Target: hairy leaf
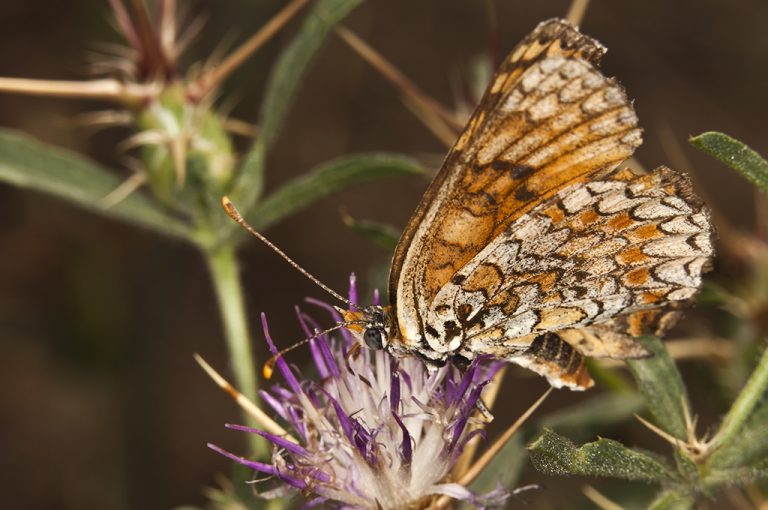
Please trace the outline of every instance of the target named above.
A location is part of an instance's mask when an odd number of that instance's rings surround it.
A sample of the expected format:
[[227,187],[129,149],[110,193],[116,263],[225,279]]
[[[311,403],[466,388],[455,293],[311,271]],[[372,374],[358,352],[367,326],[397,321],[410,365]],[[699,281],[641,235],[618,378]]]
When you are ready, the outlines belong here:
[[648,358],[626,361],[641,393],[645,399],[646,405],[653,416],[657,425],[670,434],[683,440],[687,438],[685,415],[684,409],[690,410],[687,392],[677,367],[669,356],[663,344],[658,338],[648,336],[637,339],[641,344],[654,355]]
[[745,485],[749,483],[768,479],[768,459],[764,458],[755,461],[752,465],[735,467],[724,469],[714,469],[709,472],[706,481],[708,490],[724,485],[728,486],[739,485]]
[[552,475],[576,475],[608,477],[647,482],[671,480],[671,469],[662,458],[652,453],[626,447],[617,441],[602,438],[577,448],[570,440],[557,434],[550,429],[545,428],[542,434],[529,446],[532,462],[539,471]]
[[723,444],[710,458],[709,465],[718,469],[741,466],[748,466],[765,460],[768,456],[768,402],[763,402],[761,406],[753,412],[750,418],[730,442]]
[[768,162],[755,151],[743,143],[727,135],[717,132],[705,132],[690,139],[691,144],[713,156],[741,174],[754,185],[768,194]]
[[678,488],[672,488],[661,492],[651,503],[647,508],[647,510],[687,510],[694,507],[695,499],[687,490]]
[[189,237],[190,229],[183,221],[170,214],[141,193],[133,193],[116,205],[106,208],[101,205],[101,200],[121,184],[121,180],[108,170],[73,153],[39,142],[28,136],[8,131],[0,131],[0,180],[16,186],[46,193],[68,201],[99,214],[116,218],[172,236]]

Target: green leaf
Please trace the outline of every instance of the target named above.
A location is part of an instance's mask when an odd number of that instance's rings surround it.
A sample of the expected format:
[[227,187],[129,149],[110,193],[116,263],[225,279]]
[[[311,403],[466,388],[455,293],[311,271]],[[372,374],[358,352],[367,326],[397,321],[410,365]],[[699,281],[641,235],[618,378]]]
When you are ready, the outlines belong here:
[[514,489],[515,485],[517,484],[525,464],[526,457],[525,452],[526,449],[520,434],[515,434],[504,446],[499,453],[483,471],[469,488],[476,494],[484,494],[492,491],[500,486],[510,490]]
[[344,210],[341,211],[342,220],[346,226],[364,238],[383,248],[389,252],[394,252],[400,237],[400,233],[398,229],[391,225],[365,220],[356,219],[350,215]]
[[755,151],[743,143],[727,135],[717,132],[705,132],[688,140],[692,145],[706,152],[740,173],[748,180],[764,192],[768,194],[768,162]]
[[768,402],[764,402],[752,415],[745,425],[731,442],[725,444],[711,456],[709,464],[715,468],[724,468],[750,465],[756,462],[765,460],[768,456]]
[[662,492],[651,502],[647,508],[647,510],[687,510],[693,507],[695,503],[695,498],[686,489],[674,488]]
[[314,57],[335,25],[363,0],[316,0],[309,10],[298,33],[291,42],[282,52],[278,60],[272,69],[263,99],[259,122],[259,137],[241,165],[238,181],[232,194],[235,201],[240,203],[246,212],[258,198],[262,190],[265,159],[268,148],[273,144],[284,121],[290,105]]
[[635,360],[627,360],[627,364],[638,386],[639,391],[645,399],[646,405],[653,416],[657,425],[670,434],[683,440],[687,438],[685,415],[684,409],[690,410],[687,392],[677,367],[669,356],[662,342],[657,338],[649,336],[637,338],[641,344],[654,355],[648,358]]
[[700,466],[686,451],[681,448],[676,448],[673,452],[673,457],[678,474],[691,485],[699,485],[701,480],[701,473]]
[[[719,448],[732,446],[736,447],[725,453],[733,459],[732,455],[737,454],[751,456],[750,449],[756,450],[768,447],[765,443],[768,434],[753,431],[753,440],[763,440],[763,444],[752,444],[744,442],[744,425],[750,423],[754,427],[751,416],[753,415],[755,408],[764,396],[768,385],[768,349],[764,349],[759,362],[723,419],[720,426],[711,443],[711,448]],[[762,409],[760,415],[765,416]]]
[[712,491],[722,485],[733,486],[745,485],[754,482],[768,479],[768,459],[763,459],[749,466],[744,466],[725,469],[714,469],[709,472],[705,480],[708,489]]
[[101,205],[101,200],[121,184],[121,180],[108,170],[73,153],[42,143],[22,134],[0,130],[0,180],[19,187],[47,193],[103,215],[116,218],[172,236],[190,237],[190,229],[184,222],[171,215],[143,194],[133,193],[113,207],[106,208]]
[[715,444],[719,447],[712,456],[710,460],[710,466],[717,467],[746,466],[765,459],[768,454],[768,402],[760,401],[764,396],[768,382],[768,349],[765,349],[758,364],[724,418],[714,440]]
[[652,453],[626,447],[617,441],[601,438],[594,442],[585,444],[578,448],[568,439],[555,433],[551,429],[545,428],[541,435],[529,446],[532,461],[537,470],[550,475],[569,475],[598,476],[650,482],[670,481],[671,477],[671,469],[662,458]]
[[293,214],[319,199],[352,185],[384,178],[406,175],[422,175],[424,171],[420,164],[412,159],[397,155],[380,153],[350,155],[323,164],[311,171],[292,180],[261,201],[248,216],[249,221],[258,229],[265,229],[289,215]]
[[556,430],[560,433],[572,438],[580,436],[594,436],[595,428],[620,423],[631,417],[642,409],[644,401],[642,395],[633,392],[629,393],[608,393],[598,395],[580,403],[547,415],[540,420],[539,425]]

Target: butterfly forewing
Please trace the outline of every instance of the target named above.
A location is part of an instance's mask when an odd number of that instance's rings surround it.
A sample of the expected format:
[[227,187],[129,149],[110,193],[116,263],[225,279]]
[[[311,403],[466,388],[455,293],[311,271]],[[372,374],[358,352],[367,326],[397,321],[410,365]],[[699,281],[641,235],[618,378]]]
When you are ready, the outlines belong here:
[[[443,203],[450,199],[459,197],[465,192],[458,180],[467,162],[484,144],[475,136],[482,132],[488,137],[500,139],[499,131],[511,135],[515,134],[509,122],[514,120],[519,139],[532,127],[525,120],[525,111],[499,110],[498,105],[521,85],[521,75],[535,63],[550,56],[588,62],[598,62],[605,50],[599,43],[579,33],[566,23],[558,20],[551,20],[542,24],[516,47],[502,64],[472,117],[428,189],[405,230],[395,253],[389,279],[389,302],[394,303],[399,297],[398,286],[401,282],[401,274],[408,270],[405,259],[411,253],[418,251],[418,247],[426,244],[425,234],[434,231],[433,219]],[[510,175],[513,180],[512,187],[517,187],[528,170],[518,166],[517,176]],[[470,181],[477,179],[477,175],[468,174]],[[477,180],[476,185],[483,185],[483,180]]]
[[457,354],[470,359],[483,352],[518,362],[548,376],[553,383],[585,388],[590,384],[579,353],[623,357],[645,354],[631,339],[635,332],[605,326],[617,316],[640,313],[691,297],[701,284],[701,273],[711,253],[709,218],[683,177],[664,168],[643,177],[615,169],[642,142],[636,116],[621,86],[595,69],[604,48],[563,21],[544,22],[516,48],[504,62],[470,121],[430,186],[397,247],[390,276],[389,291],[403,347],[433,360]]
[[[399,322],[405,338],[412,338],[423,333],[418,311],[424,310],[449,279],[524,212],[569,184],[590,179],[595,174],[609,171],[629,156],[640,141],[635,115],[620,87],[603,77],[588,60],[580,58],[580,47],[592,60],[602,54],[599,45],[562,22],[552,21],[542,25],[512,52],[509,62],[504,65],[426,194],[397,249],[390,279],[390,293],[395,299]],[[446,350],[444,346],[430,342],[434,349]]]

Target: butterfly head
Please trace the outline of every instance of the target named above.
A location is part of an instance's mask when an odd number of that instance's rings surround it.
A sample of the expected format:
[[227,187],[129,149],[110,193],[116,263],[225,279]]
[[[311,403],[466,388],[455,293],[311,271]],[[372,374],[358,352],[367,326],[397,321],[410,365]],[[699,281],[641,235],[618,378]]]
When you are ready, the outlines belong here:
[[387,349],[391,346],[391,342],[393,327],[393,321],[388,308],[376,305],[373,305],[357,310],[345,310],[337,308],[343,318],[346,327],[357,339],[361,344],[373,350]]

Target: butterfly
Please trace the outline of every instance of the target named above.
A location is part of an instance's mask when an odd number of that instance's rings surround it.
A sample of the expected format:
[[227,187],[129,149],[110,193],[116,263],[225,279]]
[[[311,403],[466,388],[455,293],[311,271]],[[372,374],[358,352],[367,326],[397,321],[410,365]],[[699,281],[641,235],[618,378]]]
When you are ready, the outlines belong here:
[[584,390],[594,384],[584,364],[584,357],[627,359],[651,355],[635,338],[644,334],[661,335],[678,320],[681,306],[697,294],[713,254],[713,231],[708,210],[692,191],[688,177],[662,166],[644,175],[618,168],[642,142],[637,116],[621,85],[597,70],[606,48],[562,19],[544,21],[512,50],[496,73],[482,99],[424,195],[396,247],[389,276],[388,304],[340,310],[346,327],[368,348],[384,349],[396,357],[415,356],[431,365],[462,364],[484,354],[512,362],[544,375],[553,386]]

